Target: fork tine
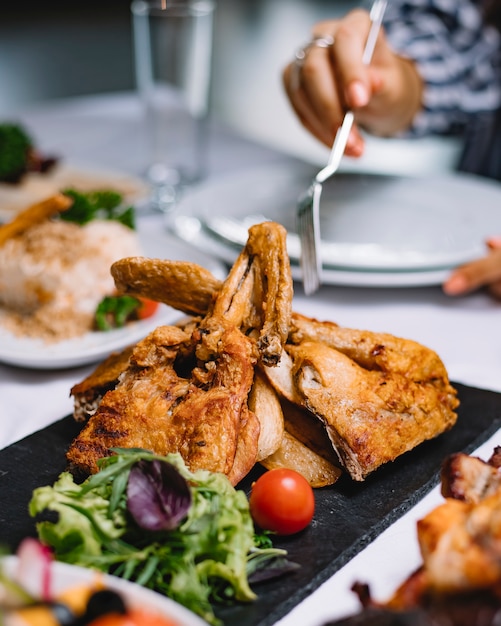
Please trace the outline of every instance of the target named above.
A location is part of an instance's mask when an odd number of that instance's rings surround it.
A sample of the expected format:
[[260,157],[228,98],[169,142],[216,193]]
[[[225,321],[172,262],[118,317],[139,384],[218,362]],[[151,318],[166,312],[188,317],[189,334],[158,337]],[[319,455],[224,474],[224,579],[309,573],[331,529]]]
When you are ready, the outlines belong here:
[[319,220],[319,198],[321,190],[321,184],[314,182],[301,201],[300,208],[297,214],[297,231],[299,235],[301,246],[300,262],[303,276],[303,285],[306,295],[310,295],[319,289],[320,283],[320,278],[322,265],[320,253]]

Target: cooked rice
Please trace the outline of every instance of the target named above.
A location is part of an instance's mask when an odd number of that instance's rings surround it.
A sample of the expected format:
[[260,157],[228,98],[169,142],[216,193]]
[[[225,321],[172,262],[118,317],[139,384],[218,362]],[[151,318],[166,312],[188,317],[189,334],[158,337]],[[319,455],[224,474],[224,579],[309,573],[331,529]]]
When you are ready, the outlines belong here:
[[62,221],[48,221],[35,225],[19,236],[8,240],[0,249],[0,304],[5,308],[1,323],[17,335],[42,338],[51,341],[55,341],[81,335],[91,329],[95,310],[102,297],[114,293],[114,282],[110,272],[110,265],[118,259],[141,254],[136,233],[118,222],[95,220],[84,226]]

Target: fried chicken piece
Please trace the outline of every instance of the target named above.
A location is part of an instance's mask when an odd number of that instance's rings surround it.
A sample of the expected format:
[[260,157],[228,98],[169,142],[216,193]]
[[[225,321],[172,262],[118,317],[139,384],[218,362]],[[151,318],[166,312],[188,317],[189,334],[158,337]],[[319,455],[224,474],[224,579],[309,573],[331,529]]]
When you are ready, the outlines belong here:
[[454,409],[457,405],[454,389],[449,385],[435,384],[434,380],[414,381],[399,371],[386,372],[365,369],[347,356],[323,343],[310,341],[304,341],[296,346],[286,346],[293,362],[292,375],[294,384],[303,398],[304,405],[324,423],[333,446],[341,462],[354,480],[363,481],[367,475],[383,464],[452,427],[456,420]]
[[190,262],[180,261],[159,260],[141,257],[128,257],[115,262],[110,268],[117,290],[121,293],[137,297],[143,297],[164,303],[189,315],[203,315],[207,314],[213,299],[223,284],[213,276],[211,272],[200,266]]
[[451,455],[444,461],[441,478],[445,502],[434,509],[417,523],[417,532],[423,563],[419,570],[401,585],[387,605],[399,608],[406,608],[425,603],[440,603],[444,605],[468,594],[479,601],[490,603],[495,597],[499,608],[501,595],[501,489],[498,466],[500,448],[496,448],[492,457],[486,462],[476,457],[461,453]]
[[[116,387],[122,373],[126,371],[129,365],[134,346],[132,345],[117,353],[113,353],[102,362],[84,379],[71,388],[70,394],[73,398],[74,406],[73,415],[76,421],[85,421],[94,414],[106,392]],[[191,334],[199,322],[200,318],[187,317],[177,321],[176,326]]]
[[[226,474],[233,485],[237,483],[252,469],[257,457],[260,427],[258,418],[248,407],[248,398],[254,379],[254,370],[259,353],[264,362],[271,363],[279,359],[287,333],[290,307],[284,307],[274,291],[278,289],[291,289],[290,269],[279,259],[285,256],[285,231],[280,225],[269,222],[250,228],[249,243],[243,250],[204,318],[197,324],[188,325],[185,329],[173,326],[159,327],[134,348],[127,369],[120,376],[116,387],[105,394],[97,410],[70,448],[67,457],[71,465],[87,473],[96,472],[98,458],[109,454],[112,447],[145,448],[160,454],[179,452],[191,470],[202,469]],[[273,299],[274,305],[265,310],[262,302],[253,303],[254,294]],[[272,252],[261,248],[271,242],[276,246]],[[273,273],[288,270],[289,276],[278,276]],[[249,336],[258,333],[257,341]]]
[[462,453],[452,455],[445,460],[442,473],[442,491],[446,497],[445,502],[434,509],[417,523],[418,539],[423,559],[423,564],[402,583],[387,602],[373,601],[368,585],[357,583],[353,586],[364,610],[351,618],[331,623],[331,626],[346,624],[409,624],[436,626],[494,626],[499,623],[501,600],[501,488],[498,475],[501,448],[497,447],[488,462]]
[[113,353],[95,368],[93,372],[82,381],[71,388],[70,393],[74,400],[74,417],[76,421],[86,421],[97,409],[102,399],[106,392],[114,388],[118,384],[119,376],[128,368],[133,350],[133,346],[130,346],[118,353]]
[[[115,284],[122,291],[155,298],[189,313],[208,311],[193,335],[192,346],[198,364],[205,364],[205,368],[221,366],[224,351],[222,338],[230,326],[238,328],[244,336],[255,343],[260,366],[279,395],[316,418],[326,431],[339,460],[355,480],[362,480],[381,465],[452,427],[457,417],[454,411],[458,404],[455,389],[451,386],[444,365],[436,353],[416,342],[381,333],[343,328],[332,322],[322,322],[292,312],[292,283],[285,244],[285,230],[277,225],[267,222],[250,228],[248,242],[224,283],[214,280],[201,285],[201,274],[189,263],[185,283],[177,290],[174,279],[177,263],[157,260],[127,259],[114,265]],[[269,434],[274,436],[272,447],[279,441],[280,423],[269,420],[261,434],[259,458],[263,457]],[[148,271],[154,274],[152,291],[148,291]],[[258,406],[250,395],[251,406]],[[330,462],[327,451],[323,456]]]
[[495,589],[501,593],[501,490],[476,503],[472,503],[453,499],[449,499],[418,522],[418,537],[429,588],[438,593],[455,593],[480,589]]
[[388,373],[400,373],[414,381],[436,380],[447,386],[449,381],[445,366],[437,354],[433,351],[417,342],[385,333],[354,329],[339,326],[333,322],[316,320],[294,312],[292,317],[289,341],[296,345],[308,340],[322,343],[339,351],[367,370],[377,370]]
[[478,503],[483,499],[501,490],[501,470],[493,461],[498,459],[498,452],[496,451],[494,457],[487,462],[475,457],[470,456],[464,453],[457,453],[450,455],[443,464],[441,472],[441,490],[444,497],[452,498],[470,503]]
[[305,407],[323,423],[341,463],[355,480],[362,480],[381,465],[451,428],[457,419],[454,410],[458,404],[456,390],[450,385],[446,369],[436,353],[416,342],[400,338],[389,334],[343,328],[332,322],[321,322],[293,312],[286,354],[277,368],[264,368],[273,385],[288,401]]
[[247,335],[258,335],[256,340],[260,361],[267,366],[275,366],[280,360],[288,335],[292,310],[293,286],[286,246],[286,231],[281,225],[271,222],[253,225],[249,230],[249,238],[246,246],[235,262],[230,273],[216,297],[206,320],[222,319],[237,326]]
[[[110,454],[111,447],[142,448],[161,454],[179,452],[192,470],[203,469],[234,476],[238,482],[242,469],[234,466],[239,434],[252,433],[245,441],[246,447],[256,441],[256,455],[259,424],[247,409],[245,400],[253,379],[253,365],[252,344],[236,329],[230,326],[220,336],[225,349],[220,353],[221,363],[212,361],[207,369],[194,368],[189,378],[178,375],[175,368],[189,367],[189,361],[193,351],[192,336],[172,325],[158,328],[135,347],[130,359],[130,364],[115,388],[105,394],[96,412],[70,447],[67,457],[71,465],[86,473],[97,472],[97,459]],[[181,352],[186,352],[180,363],[176,363]]]

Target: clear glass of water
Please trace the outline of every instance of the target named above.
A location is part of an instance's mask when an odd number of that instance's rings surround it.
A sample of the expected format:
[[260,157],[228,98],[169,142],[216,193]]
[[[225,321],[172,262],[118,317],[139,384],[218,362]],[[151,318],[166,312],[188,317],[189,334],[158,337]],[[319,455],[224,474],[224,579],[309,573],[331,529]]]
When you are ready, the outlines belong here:
[[215,0],[134,0],[131,5],[133,25],[136,83],[144,108],[149,154],[145,175],[151,188],[150,208],[167,212],[174,207],[183,189],[203,179],[207,172],[208,142],[208,119],[209,113]]

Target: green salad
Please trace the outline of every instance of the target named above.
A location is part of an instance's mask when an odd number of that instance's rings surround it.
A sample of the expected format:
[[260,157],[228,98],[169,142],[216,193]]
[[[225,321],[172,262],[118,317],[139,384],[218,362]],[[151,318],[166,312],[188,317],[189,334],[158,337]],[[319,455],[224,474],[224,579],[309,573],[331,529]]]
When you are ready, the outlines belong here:
[[69,472],[62,473],[54,485],[35,489],[29,506],[31,515],[57,517],[36,522],[41,543],[52,547],[58,560],[82,566],[95,568],[136,582],[166,595],[190,609],[212,624],[219,624],[213,609],[213,603],[251,602],[257,597],[250,584],[255,581],[280,575],[297,567],[285,558],[286,552],[273,548],[269,535],[256,533],[245,493],[235,489],[224,475],[203,471],[189,472],[179,454],[172,454],[164,457],[142,450],[114,449],[114,455],[100,460],[100,471],[78,485]]

